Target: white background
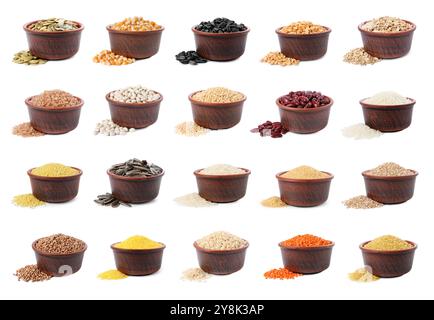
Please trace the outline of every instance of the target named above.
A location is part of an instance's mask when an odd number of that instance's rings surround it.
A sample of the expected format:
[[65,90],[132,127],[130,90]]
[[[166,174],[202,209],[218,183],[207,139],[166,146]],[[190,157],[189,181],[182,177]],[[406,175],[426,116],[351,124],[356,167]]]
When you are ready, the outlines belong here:
[[[0,13],[3,26],[0,59],[2,102],[0,113],[0,142],[2,146],[0,192],[2,254],[0,268],[0,298],[36,298],[221,299],[380,298],[433,298],[429,283],[433,260],[431,193],[433,173],[431,156],[432,82],[428,76],[432,71],[432,24],[427,1],[366,1],[356,4],[339,1],[302,1],[242,2],[228,1],[191,3],[162,1],[84,1],[64,2],[40,0],[37,5],[29,6],[17,1],[10,2]],[[335,99],[328,127],[315,135],[288,134],[282,139],[261,138],[248,131],[265,120],[278,120],[278,109],[273,102],[277,97],[292,90],[319,90]],[[365,67],[349,65],[342,62],[343,53],[361,45],[358,23],[383,15],[399,16],[417,24],[412,50],[408,57]],[[54,16],[77,20],[85,24],[79,53],[72,59],[34,67],[12,64],[13,53],[28,48],[22,25],[26,22]],[[151,127],[124,137],[93,136],[95,123],[110,116],[104,95],[111,90],[139,83],[164,94],[159,121]],[[11,135],[13,125],[29,120],[23,99],[47,89],[63,89],[85,99],[79,128],[67,135],[25,139]],[[98,206],[92,202],[96,195],[110,191],[106,168],[133,157],[151,160],[166,170],[159,197],[155,202],[132,208],[112,209]],[[175,136],[174,125],[192,118],[187,94],[212,86],[224,86],[248,95],[242,121],[237,127],[197,138]],[[238,61],[195,66],[181,65],[173,56],[180,51],[195,49],[191,28],[194,24],[223,15],[251,27],[245,54]],[[124,67],[109,67],[92,63],[93,54],[109,47],[106,25],[134,15],[143,16],[165,26],[160,51],[155,57]],[[35,262],[30,243],[37,238],[60,232],[83,239],[89,246],[81,272],[70,277],[37,284],[20,283],[12,275],[17,268]],[[393,90],[417,100],[412,127],[402,132],[384,135],[376,140],[354,141],[344,138],[340,131],[343,127],[364,121],[358,100],[384,90]],[[387,161],[393,161],[420,172],[414,198],[406,204],[368,211],[352,211],[343,207],[340,201],[365,192],[361,172]],[[351,283],[346,274],[363,265],[358,244],[384,234],[392,234],[419,243],[413,271],[404,277],[367,284]],[[198,266],[192,241],[211,232],[225,229],[250,241],[245,267],[238,273],[223,277],[214,277],[205,283],[192,283],[179,280],[183,269]],[[225,163],[250,168],[252,172],[246,197],[237,203],[202,209],[180,207],[173,202],[174,198],[197,190],[193,170],[217,163]],[[16,208],[10,203],[13,195],[31,192],[26,170],[48,162],[58,162],[79,167],[84,171],[78,197],[70,203],[33,209]],[[302,233],[312,233],[336,242],[331,267],[321,274],[303,277],[293,281],[275,281],[262,279],[263,272],[282,265],[277,242]],[[328,53],[323,59],[293,67],[269,66],[258,62],[263,55],[279,48],[275,28],[301,19],[332,27]],[[335,174],[329,200],[324,206],[310,209],[291,208],[267,209],[260,206],[260,200],[279,193],[275,173],[306,164]],[[98,273],[114,267],[110,244],[136,234],[143,234],[166,244],[163,266],[158,274],[142,278],[131,278],[117,282],[104,282],[96,278]]]

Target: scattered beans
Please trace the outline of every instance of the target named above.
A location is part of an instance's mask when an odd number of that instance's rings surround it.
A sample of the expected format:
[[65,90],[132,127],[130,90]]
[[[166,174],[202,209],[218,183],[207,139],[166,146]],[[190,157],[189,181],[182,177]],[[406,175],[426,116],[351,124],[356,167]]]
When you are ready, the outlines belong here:
[[382,32],[386,33],[403,32],[411,30],[413,27],[413,25],[399,18],[385,16],[380,18],[371,20],[363,24],[361,27],[363,30],[373,32]]
[[79,98],[74,96],[67,92],[60,90],[48,90],[50,91],[45,91],[39,95],[34,96],[28,101],[37,107],[46,108],[59,108],[59,109],[78,106],[83,102]]
[[163,169],[158,166],[148,162],[149,161],[136,159],[132,159],[123,163],[117,164],[111,167],[109,170],[112,173],[119,176],[134,177],[149,177],[158,175],[162,173]]
[[284,135],[289,132],[288,130],[284,128],[280,122],[275,122],[267,121],[264,123],[259,125],[258,127],[251,130],[252,133],[260,133],[261,138],[262,137],[270,136],[273,138],[280,138]]
[[288,57],[286,57],[283,53],[279,52],[271,52],[261,59],[261,62],[267,63],[271,65],[289,66],[294,65],[298,65],[300,61],[296,59]]
[[119,102],[137,104],[143,104],[149,102],[155,101],[161,98],[160,94],[152,90],[146,88],[142,86],[133,86],[113,91],[109,93],[109,99]]
[[286,95],[279,98],[279,103],[286,107],[297,108],[316,108],[324,106],[330,104],[331,102],[330,98],[321,94],[320,92],[312,91],[297,91],[295,92],[290,92]]
[[198,65],[196,64],[206,63],[208,60],[205,59],[200,56],[199,55],[196,51],[182,51],[175,56],[177,61],[178,61],[183,64]]
[[134,128],[130,128],[122,127],[116,124],[111,120],[107,119],[108,120],[104,120],[96,125],[94,132],[95,135],[101,134],[106,136],[110,136],[125,135],[131,132],[134,132],[135,130]]
[[281,28],[279,31],[287,34],[310,34],[321,33],[327,31],[327,28],[324,27],[320,25],[313,24],[312,22],[304,21],[299,21],[301,22],[296,22],[289,25]]
[[60,18],[50,18],[52,19],[40,20],[33,24],[32,24],[28,27],[29,29],[34,31],[49,32],[59,32],[75,30],[79,28],[79,24],[76,23],[72,21]]
[[204,21],[195,27],[196,30],[209,33],[227,33],[238,32],[247,30],[247,27],[243,24],[238,24],[236,23],[232,20],[225,18],[217,18],[212,21]]
[[110,26],[110,29],[120,31],[139,31],[137,32],[145,31],[149,31],[160,30],[162,27],[156,23],[152,21],[148,20],[146,20],[142,17],[134,17],[130,18],[127,18]]
[[362,195],[361,195],[349,199],[345,201],[343,201],[343,203],[347,208],[356,209],[369,209],[378,208],[383,206],[383,204],[369,198],[369,197]]
[[24,51],[21,51],[15,54],[13,58],[13,62],[18,64],[35,65],[45,64],[48,61],[35,56],[31,54],[31,52],[27,50]]
[[348,63],[356,65],[371,65],[377,63],[381,61],[381,59],[373,56],[368,53],[363,49],[365,48],[357,48],[352,50],[345,54],[343,60]]
[[110,206],[114,208],[116,208],[120,206],[120,205],[128,207],[132,207],[132,205],[128,203],[122,201],[116,198],[113,194],[109,193],[105,193],[107,194],[99,195],[98,195],[96,200],[94,200],[94,202],[100,205],[105,206]]
[[80,240],[73,237],[62,234],[56,234],[51,236],[42,238],[36,241],[35,245],[36,249],[44,253],[49,254],[61,254],[59,255],[67,254],[71,254],[79,252],[85,249],[86,246],[84,242]]
[[109,50],[103,50],[93,58],[93,62],[108,65],[118,66],[131,64],[135,62],[135,58],[130,58],[120,55],[118,55]]
[[44,136],[45,134],[36,130],[32,126],[29,122],[25,122],[27,123],[22,123],[13,127],[12,132],[15,135],[23,137],[35,137]]
[[38,282],[50,280],[53,277],[49,275],[40,270],[37,266],[38,265],[28,265],[24,267],[19,269],[18,269],[14,275],[18,278],[18,281],[31,282]]
[[233,91],[226,88],[220,87],[211,88],[195,93],[192,97],[192,99],[200,102],[211,103],[229,103],[238,102],[245,99],[245,95],[239,92]]

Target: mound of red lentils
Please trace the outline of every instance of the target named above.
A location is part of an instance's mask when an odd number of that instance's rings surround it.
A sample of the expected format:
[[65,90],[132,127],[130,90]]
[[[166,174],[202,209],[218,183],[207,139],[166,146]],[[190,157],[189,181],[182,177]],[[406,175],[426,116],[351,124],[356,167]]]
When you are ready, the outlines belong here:
[[332,242],[313,235],[307,234],[303,235],[299,235],[290,239],[281,242],[281,246],[286,247],[318,247],[327,246],[332,244]]

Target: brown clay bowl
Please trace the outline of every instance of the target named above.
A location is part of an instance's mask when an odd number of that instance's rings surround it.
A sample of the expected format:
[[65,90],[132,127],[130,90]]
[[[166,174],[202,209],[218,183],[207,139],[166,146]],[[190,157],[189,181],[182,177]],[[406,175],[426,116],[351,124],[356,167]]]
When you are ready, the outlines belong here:
[[411,24],[413,28],[407,31],[387,33],[366,31],[361,28],[366,22],[359,25],[358,28],[361,33],[363,43],[365,51],[371,55],[379,58],[388,59],[392,59],[402,57],[409,53],[411,46],[412,42],[413,34],[417,26],[411,22],[405,21]]
[[329,36],[331,32],[330,28],[324,27],[328,30],[320,33],[310,34],[288,34],[281,32],[281,28],[275,29],[278,36],[281,51],[285,56],[297,59],[303,61],[315,60],[319,59],[325,55],[327,51],[328,45]]
[[248,178],[251,173],[251,171],[247,169],[241,168],[246,173],[227,175],[205,175],[200,173],[203,169],[196,170],[194,174],[196,178],[199,194],[203,198],[209,201],[217,203],[228,203],[237,201],[245,196],[247,188]]
[[203,58],[214,61],[228,61],[237,59],[244,54],[248,34],[250,30],[249,28],[243,31],[228,33],[211,33],[199,31],[193,27],[192,30],[193,31],[195,40],[197,53]]
[[382,251],[363,248],[369,241],[363,243],[359,246],[362,252],[364,264],[372,269],[372,274],[378,277],[385,278],[390,278],[399,277],[411,271],[413,265],[414,255],[418,245],[408,240],[407,242],[414,246],[409,249],[394,251]]
[[35,106],[32,102],[32,97],[30,97],[25,100],[25,104],[27,105],[30,121],[33,128],[41,132],[54,135],[67,133],[75,129],[78,125],[80,117],[81,109],[84,103],[82,99],[78,98],[82,102],[77,106],[62,108],[44,108]]
[[79,51],[81,34],[84,28],[82,24],[74,21],[79,27],[78,29],[74,30],[55,32],[45,32],[30,30],[29,26],[37,22],[37,20],[25,24],[23,28],[26,33],[30,52],[37,57],[48,60],[61,60],[71,58]]
[[217,130],[218,129],[227,129],[235,126],[240,122],[242,114],[244,102],[246,101],[246,96],[240,101],[228,103],[209,103],[197,101],[192,98],[197,92],[195,92],[188,96],[191,104],[194,121],[197,124],[205,128]]
[[164,27],[158,30],[146,31],[120,31],[111,29],[111,26],[107,26],[110,41],[111,51],[116,54],[131,58],[140,59],[148,58],[158,53],[160,45],[162,34]]
[[359,102],[362,106],[365,123],[368,126],[374,129],[384,132],[395,132],[403,130],[407,128],[411,125],[412,119],[413,108],[416,102],[415,100],[409,98],[411,102],[401,105],[376,105],[368,104],[364,102],[365,98]]
[[110,185],[111,183],[112,194],[118,199],[124,202],[134,204],[140,204],[149,202],[153,200],[158,196],[160,188],[161,181],[164,174],[164,171],[158,175],[150,177],[131,177],[119,176],[112,173],[108,170],[107,173],[109,175]]
[[84,254],[87,249],[87,244],[82,251],[70,254],[58,254],[60,255],[44,253],[36,248],[36,244],[38,240],[33,242],[32,247],[35,253],[38,268],[42,271],[52,276],[57,277],[61,277],[70,275],[78,272],[81,268],[84,256]]
[[409,200],[413,197],[414,193],[416,178],[419,172],[412,170],[414,174],[409,176],[404,176],[386,177],[369,175],[369,170],[362,173],[364,178],[366,191],[368,197],[378,202],[385,204],[397,204],[405,202]]
[[325,270],[329,267],[331,259],[332,251],[335,244],[333,243],[329,245],[325,246],[317,247],[286,247],[279,243],[281,251],[283,263],[285,268],[290,271],[295,273],[306,274],[314,274],[319,273]]
[[279,98],[275,101],[279,109],[282,126],[291,132],[303,134],[315,133],[323,129],[327,126],[329,118],[330,113],[330,109],[333,104],[333,100],[330,98],[330,103],[324,106],[316,108],[294,108],[285,106],[280,103]]
[[160,270],[162,264],[163,252],[166,246],[162,243],[163,247],[159,248],[142,250],[120,249],[115,247],[116,243],[111,246],[114,255],[116,267],[119,271],[126,275],[131,276],[144,276],[149,275],[155,273]]
[[196,242],[194,242],[194,246],[196,249],[199,265],[201,269],[207,273],[217,275],[228,275],[241,270],[244,265],[246,253],[246,251],[249,245],[248,244],[244,247],[239,249],[229,250],[211,250],[202,248],[198,246]]
[[133,128],[140,129],[145,128],[155,123],[158,119],[159,112],[161,101],[163,100],[163,96],[160,93],[160,98],[157,100],[145,103],[127,103],[115,101],[109,98],[110,93],[106,95],[106,99],[109,105],[112,121],[120,126],[129,128]]
[[282,201],[289,205],[299,207],[311,207],[318,206],[326,202],[328,199],[331,181],[334,177],[331,173],[325,172],[330,177],[317,179],[292,179],[281,177],[286,171],[277,174],[276,177],[278,181]]
[[76,175],[64,177],[48,177],[38,176],[31,173],[33,168],[27,171],[27,173],[30,178],[31,186],[33,195],[38,199],[45,202],[50,203],[62,203],[67,202],[72,200],[78,195],[80,179],[82,172],[79,168],[72,167],[80,172]]

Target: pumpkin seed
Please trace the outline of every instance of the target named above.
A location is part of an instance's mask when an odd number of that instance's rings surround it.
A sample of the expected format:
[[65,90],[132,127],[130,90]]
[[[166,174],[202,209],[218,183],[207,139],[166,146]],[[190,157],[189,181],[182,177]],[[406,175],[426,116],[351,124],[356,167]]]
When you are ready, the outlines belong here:
[[40,64],[44,64],[48,61],[32,55],[30,52],[31,51],[21,51],[17,53],[16,53],[13,58],[13,62],[19,64],[36,65]]

